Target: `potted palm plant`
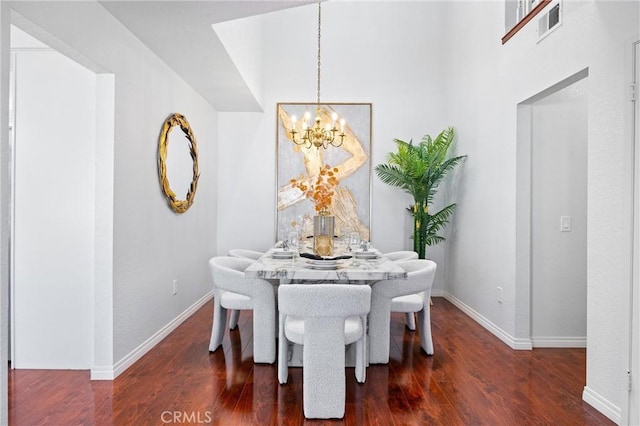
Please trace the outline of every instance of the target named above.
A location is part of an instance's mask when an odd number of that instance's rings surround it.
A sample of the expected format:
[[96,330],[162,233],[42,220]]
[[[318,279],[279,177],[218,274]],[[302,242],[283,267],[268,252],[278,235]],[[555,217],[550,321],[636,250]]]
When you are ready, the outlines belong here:
[[397,152],[388,153],[386,164],[380,164],[375,167],[376,174],[384,183],[401,188],[412,196],[415,202],[407,208],[414,220],[414,230],[413,234],[414,250],[419,254],[419,258],[424,259],[426,255],[426,246],[434,245],[446,239],[438,233],[449,222],[449,218],[455,210],[456,204],[452,203],[436,212],[432,212],[430,208],[439,185],[449,171],[455,168],[466,156],[448,157],[448,152],[455,135],[453,127],[449,127],[441,132],[435,139],[426,134],[416,146],[412,141],[407,142],[394,138],[397,148]]

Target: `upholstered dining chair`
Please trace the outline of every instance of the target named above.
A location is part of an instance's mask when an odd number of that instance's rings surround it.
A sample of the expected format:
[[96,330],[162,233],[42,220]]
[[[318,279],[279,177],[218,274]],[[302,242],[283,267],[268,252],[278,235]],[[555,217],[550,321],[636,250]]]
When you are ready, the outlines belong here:
[[214,284],[215,295],[212,331],[209,350],[214,351],[221,345],[225,330],[227,309],[253,309],[253,357],[255,363],[274,363],[276,355],[276,287],[269,281],[257,278],[245,278],[244,271],[253,261],[246,259],[223,256],[210,258],[209,265]]
[[264,252],[246,249],[230,249],[227,254],[232,257],[245,258],[245,259],[256,260],[263,256]]
[[[419,256],[417,252],[413,251],[393,251],[382,255],[392,261],[402,261],[407,260],[418,259]],[[413,312],[407,312],[405,316],[405,322],[408,328],[413,331],[416,327],[415,320],[415,316]],[[399,309],[402,309],[402,306],[397,306],[400,301],[396,301],[392,299],[391,312],[399,311]]]
[[381,255],[392,261],[401,261],[405,260],[418,259],[419,256],[417,252],[413,251],[396,251],[392,252],[384,253]]
[[345,345],[356,343],[356,363],[355,370],[356,380],[361,383],[365,382],[367,361],[366,346],[367,313],[370,311],[371,289],[369,285],[325,284],[290,284],[280,286],[278,294],[279,323],[278,354],[278,380],[282,385],[288,381],[288,341],[303,345],[303,410],[306,418],[343,418],[345,411],[346,386],[345,381]]
[[[231,330],[236,328],[239,320],[239,315],[241,310],[247,310],[251,309],[251,302],[249,298],[237,297],[242,295],[228,295],[225,297],[229,298],[233,297],[235,300],[235,304],[242,307],[235,309],[230,309],[229,320],[228,327]],[[265,254],[259,251],[244,249],[231,249],[227,252],[228,256],[246,259],[255,261]]]
[[437,266],[434,261],[422,259],[416,259],[397,262],[404,268],[408,275],[407,279],[387,280],[375,282],[372,287],[371,310],[369,317],[369,363],[374,364],[385,364],[389,362],[390,314],[392,310],[392,301],[396,298],[407,296],[407,300],[399,299],[394,308],[401,312],[407,312],[411,310],[418,313],[419,330],[421,346],[428,355],[433,355],[434,351],[431,333],[430,316],[430,307],[429,302],[431,289],[435,275]]

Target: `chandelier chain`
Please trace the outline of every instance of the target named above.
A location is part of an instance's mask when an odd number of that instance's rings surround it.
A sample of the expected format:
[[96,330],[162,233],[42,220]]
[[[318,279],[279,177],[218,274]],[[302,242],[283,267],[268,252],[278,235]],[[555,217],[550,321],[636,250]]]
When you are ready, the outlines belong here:
[[317,62],[317,104],[320,105],[320,86],[321,78],[320,80],[321,70],[321,1],[319,1],[318,10],[318,39]]
[[330,119],[323,125],[323,110],[320,103],[321,85],[321,8],[322,0],[318,0],[318,26],[317,49],[317,99],[315,119],[310,123],[311,113],[307,110],[303,117],[301,130],[299,132],[296,127],[297,119],[295,115],[291,115],[291,122],[290,139],[297,145],[303,145],[309,148],[314,147],[318,149],[322,148],[326,149],[330,146],[337,147],[341,147],[345,136],[344,128],[345,124],[345,119],[338,120],[338,116],[336,112],[332,112],[330,106],[324,110],[324,114],[330,114]]

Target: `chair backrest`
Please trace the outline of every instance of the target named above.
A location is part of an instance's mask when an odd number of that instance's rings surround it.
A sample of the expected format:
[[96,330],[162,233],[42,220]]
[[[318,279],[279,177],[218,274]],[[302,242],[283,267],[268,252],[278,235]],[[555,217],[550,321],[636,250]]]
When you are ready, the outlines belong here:
[[251,294],[246,294],[250,289],[243,291],[239,291],[248,287],[250,280],[244,277],[244,270],[255,262],[248,259],[224,256],[213,257],[209,261],[209,266],[213,281],[215,286],[221,289],[229,291],[237,292],[251,296]]
[[383,254],[387,258],[392,261],[401,261],[405,260],[418,259],[419,256],[417,252],[413,251],[393,251],[395,252],[391,252]]
[[279,286],[278,293],[278,306],[279,312],[285,315],[301,318],[326,317],[343,317],[365,315],[370,311],[371,295],[371,289],[369,285],[347,284],[288,284]]
[[263,252],[245,249],[232,249],[228,251],[228,255],[232,257],[244,258],[247,259],[256,260],[265,254]]
[[435,275],[437,267],[436,263],[430,260],[422,259],[412,259],[414,260],[397,261],[398,265],[402,267],[407,273],[407,278],[403,279],[380,281],[374,284],[374,292],[381,296],[391,298],[399,296],[424,292],[431,289]]

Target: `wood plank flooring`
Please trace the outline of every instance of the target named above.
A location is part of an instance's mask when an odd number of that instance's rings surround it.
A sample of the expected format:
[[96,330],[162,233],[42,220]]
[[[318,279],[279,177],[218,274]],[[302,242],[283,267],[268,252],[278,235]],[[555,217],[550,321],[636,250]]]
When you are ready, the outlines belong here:
[[355,425],[613,425],[611,421],[581,400],[585,379],[586,354],[584,349],[538,349],[531,351],[513,351],[443,298],[433,298],[432,319],[435,355],[430,358],[421,351],[418,334],[405,329],[402,314],[393,314],[391,321],[391,362],[387,365],[373,365],[368,368],[366,384],[357,384],[352,367],[347,369],[346,415],[342,420],[318,421],[305,420],[302,411],[302,370],[291,367],[288,385],[278,385],[275,365],[254,365],[252,359],[252,325],[250,312],[242,312],[238,329],[227,333],[222,348],[213,353],[208,352],[213,303],[208,303],[151,351],[114,381],[90,381],[88,371],[9,370],[9,417],[11,425],[152,425],[175,424],[260,425],[338,424]]

